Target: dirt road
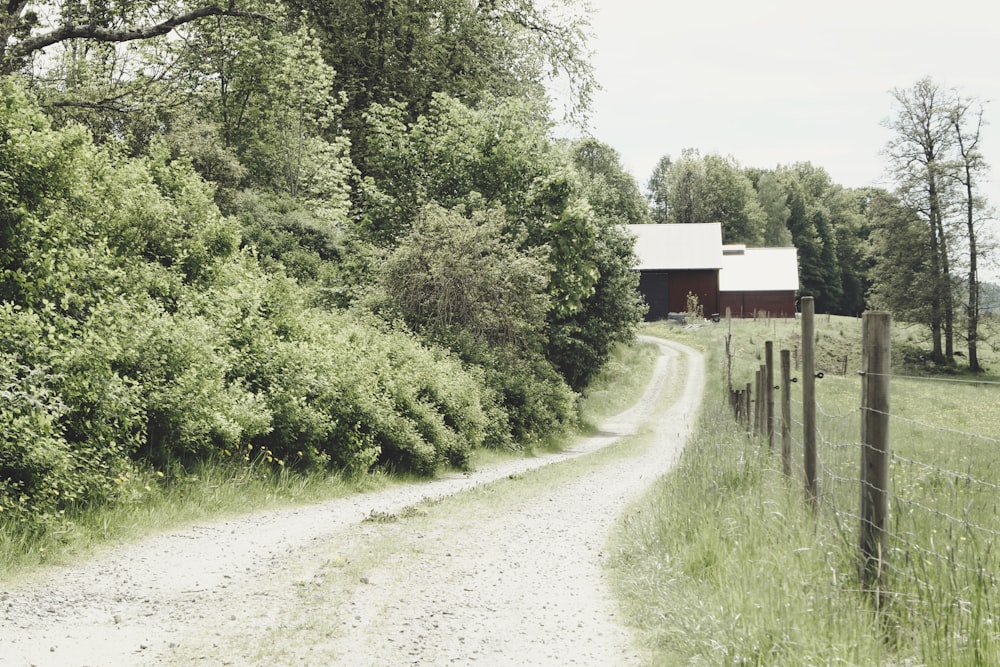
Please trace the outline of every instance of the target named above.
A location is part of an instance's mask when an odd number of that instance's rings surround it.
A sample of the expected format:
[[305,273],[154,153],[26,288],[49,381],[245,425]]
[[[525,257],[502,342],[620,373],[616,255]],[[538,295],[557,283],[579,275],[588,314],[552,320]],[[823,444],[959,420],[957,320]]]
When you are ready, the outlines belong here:
[[[701,399],[705,373],[699,353],[676,344],[648,338],[662,347],[652,383],[636,406],[605,423],[600,433],[559,454],[516,461],[474,472],[300,508],[271,512],[167,533],[109,551],[84,564],[48,572],[12,590],[0,584],[0,666],[249,665],[633,665],[642,659],[621,621],[602,572],[603,549],[613,522],[626,505],[676,462]],[[550,486],[526,485],[523,497],[490,503],[491,481],[518,479],[526,470],[582,457],[644,428],[652,428],[649,444],[628,457],[607,457]],[[482,497],[467,504],[476,511],[434,511],[433,501],[470,489]],[[660,400],[664,388],[685,387],[669,405]],[[412,518],[394,522],[362,521],[367,517],[393,518],[401,514]]]

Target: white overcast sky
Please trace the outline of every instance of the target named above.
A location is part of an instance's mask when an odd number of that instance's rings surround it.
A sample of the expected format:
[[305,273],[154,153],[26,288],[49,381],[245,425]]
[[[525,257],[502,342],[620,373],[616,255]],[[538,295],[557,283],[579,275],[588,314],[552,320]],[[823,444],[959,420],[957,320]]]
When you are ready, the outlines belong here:
[[[802,0],[592,0],[593,61],[602,90],[595,97],[590,133],[618,150],[626,167],[643,187],[658,159],[666,153],[676,158],[687,147],[735,157],[742,166],[768,168],[805,160],[828,171],[835,182],[850,188],[883,183],[884,157],[878,154],[891,134],[880,123],[892,113],[891,88],[908,88],[924,76],[988,102],[983,145],[986,157],[1000,172],[1000,4],[983,0],[847,0],[819,3]],[[994,205],[1000,204],[1000,192],[986,192]]]

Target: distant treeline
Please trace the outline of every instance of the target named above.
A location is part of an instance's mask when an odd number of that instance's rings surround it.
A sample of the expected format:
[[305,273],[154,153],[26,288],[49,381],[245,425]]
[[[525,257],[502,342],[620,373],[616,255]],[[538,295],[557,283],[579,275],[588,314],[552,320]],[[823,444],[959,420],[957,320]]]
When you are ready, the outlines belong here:
[[995,287],[985,293],[979,270],[996,245],[994,212],[981,194],[988,167],[979,148],[983,119],[982,104],[977,100],[924,78],[909,88],[892,90],[893,115],[886,124],[894,135],[885,147],[891,189],[875,188],[848,189],[835,184],[823,169],[804,163],[767,169],[741,167],[734,158],[685,150],[678,159],[661,158],[647,184],[652,220],[667,223],[721,222],[724,242],[761,246],[795,246],[798,251],[801,295],[814,297],[818,312],[856,316],[866,309],[890,310],[899,319],[925,324],[930,328],[931,360],[938,364],[954,364],[956,346],[964,342],[968,350],[968,368],[980,372],[977,351],[980,314],[996,308]]

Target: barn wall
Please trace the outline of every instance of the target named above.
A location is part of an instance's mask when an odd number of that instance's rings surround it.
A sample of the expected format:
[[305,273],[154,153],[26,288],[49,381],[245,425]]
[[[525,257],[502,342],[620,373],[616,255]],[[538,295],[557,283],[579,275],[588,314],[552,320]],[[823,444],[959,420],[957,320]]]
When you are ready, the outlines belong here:
[[670,295],[670,303],[674,312],[685,312],[687,305],[687,296],[689,292],[696,294],[706,317],[719,312],[719,274],[718,270],[686,270],[671,272]]
[[646,321],[653,321],[665,319],[670,311],[669,292],[669,273],[665,271],[641,271],[638,288],[648,306],[648,310],[645,317]]
[[645,320],[650,321],[665,319],[670,312],[685,312],[687,305],[687,296],[690,291],[697,295],[706,317],[719,312],[718,270],[707,270],[659,271],[640,271],[639,289],[649,307]]
[[733,317],[742,318],[754,317],[755,313],[766,314],[773,317],[794,317],[796,312],[795,291],[789,291],[747,292],[736,291],[732,292],[719,292],[719,306],[724,316],[726,307],[730,308]]

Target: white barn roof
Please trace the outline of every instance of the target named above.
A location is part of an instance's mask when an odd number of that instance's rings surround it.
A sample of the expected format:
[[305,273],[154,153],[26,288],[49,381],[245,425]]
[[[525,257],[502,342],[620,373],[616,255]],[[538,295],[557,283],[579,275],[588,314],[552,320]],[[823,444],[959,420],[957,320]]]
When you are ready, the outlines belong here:
[[726,246],[724,250],[722,268],[719,279],[721,292],[752,291],[795,291],[799,289],[798,274],[797,251],[795,247],[771,248],[747,248],[739,246]]
[[666,270],[719,269],[723,267],[721,223],[693,223],[691,224],[649,224],[627,225],[629,231],[637,236],[635,250],[639,260],[638,270]]

